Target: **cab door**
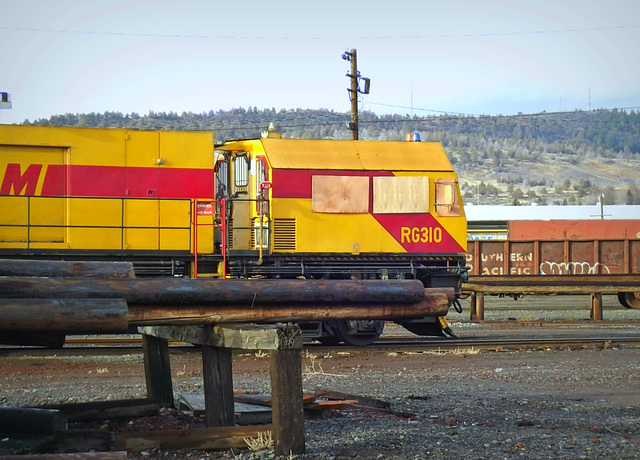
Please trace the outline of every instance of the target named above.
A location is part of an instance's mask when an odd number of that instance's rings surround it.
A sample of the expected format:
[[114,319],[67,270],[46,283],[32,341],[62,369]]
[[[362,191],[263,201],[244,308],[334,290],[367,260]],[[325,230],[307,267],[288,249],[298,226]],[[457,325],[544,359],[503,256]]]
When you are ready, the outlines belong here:
[[236,152],[232,157],[231,212],[231,222],[230,249],[247,251],[251,249],[252,209],[252,201],[249,194],[249,172],[250,160],[246,152]]

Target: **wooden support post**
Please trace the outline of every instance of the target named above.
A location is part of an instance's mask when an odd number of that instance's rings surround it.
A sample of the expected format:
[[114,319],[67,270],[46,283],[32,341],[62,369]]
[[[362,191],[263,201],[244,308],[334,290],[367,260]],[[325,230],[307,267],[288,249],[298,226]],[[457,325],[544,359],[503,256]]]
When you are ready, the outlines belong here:
[[590,312],[590,316],[592,320],[597,321],[602,321],[603,319],[602,301],[602,297],[601,293],[591,293]]
[[475,321],[477,318],[477,312],[476,308],[477,302],[477,296],[476,292],[472,292],[470,295],[470,321]]
[[179,340],[202,345],[205,383],[205,400],[207,423],[216,423],[233,424],[233,415],[226,411],[234,409],[233,403],[230,349],[261,350],[269,350],[272,399],[273,437],[276,456],[305,453],[303,396],[302,389],[302,334],[299,326],[292,324],[265,325],[249,324],[224,324],[213,326],[152,326],[138,328],[141,334],[173,340]]
[[484,321],[484,292],[477,292],[476,295],[477,296],[476,301],[476,320],[483,321]]
[[208,427],[235,426],[235,414],[233,396],[232,353],[232,349],[206,345],[202,345],[203,363],[204,396],[205,400],[206,424]]
[[49,434],[61,431],[66,430],[67,426],[67,419],[61,411],[53,409],[27,408],[12,407],[0,407],[0,427],[3,433],[42,433]]
[[145,372],[147,391],[147,397],[155,401],[162,407],[174,407],[174,402],[170,362],[168,344],[168,340],[145,334],[143,334],[143,345]]
[[305,453],[303,396],[302,389],[301,349],[278,349],[270,351],[270,367],[272,398],[272,402],[274,449],[276,455],[301,454]]

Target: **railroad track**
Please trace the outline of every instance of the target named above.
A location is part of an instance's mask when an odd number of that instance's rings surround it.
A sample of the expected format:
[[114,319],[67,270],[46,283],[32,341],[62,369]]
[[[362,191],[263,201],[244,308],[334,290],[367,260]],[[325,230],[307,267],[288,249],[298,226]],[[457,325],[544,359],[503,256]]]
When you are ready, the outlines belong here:
[[[491,351],[580,348],[609,348],[620,346],[640,348],[640,333],[631,331],[621,333],[605,333],[596,336],[591,335],[533,337],[475,337],[453,338],[429,338],[409,336],[395,336],[382,337],[375,343],[367,347],[337,346],[326,346],[315,342],[305,344],[304,348],[313,353],[346,352],[370,353],[383,352],[445,352],[470,350]],[[97,341],[93,338],[72,337],[62,349],[53,350],[44,348],[18,347],[7,346],[0,348],[0,357],[4,355],[43,356],[56,356],[106,354],[133,354],[142,353],[141,339],[133,337],[120,338],[116,337],[99,337]],[[172,352],[181,353],[197,352],[198,348],[188,344],[176,342],[170,344]]]

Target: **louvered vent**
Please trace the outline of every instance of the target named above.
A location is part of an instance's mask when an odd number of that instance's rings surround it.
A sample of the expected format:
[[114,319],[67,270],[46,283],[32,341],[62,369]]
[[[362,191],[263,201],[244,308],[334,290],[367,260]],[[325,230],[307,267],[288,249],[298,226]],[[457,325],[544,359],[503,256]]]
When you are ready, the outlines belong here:
[[279,219],[274,219],[273,223],[274,237],[274,251],[296,251],[296,219],[284,218]]
[[229,219],[228,223],[227,232],[228,245],[228,249],[234,249],[233,246],[233,220]]

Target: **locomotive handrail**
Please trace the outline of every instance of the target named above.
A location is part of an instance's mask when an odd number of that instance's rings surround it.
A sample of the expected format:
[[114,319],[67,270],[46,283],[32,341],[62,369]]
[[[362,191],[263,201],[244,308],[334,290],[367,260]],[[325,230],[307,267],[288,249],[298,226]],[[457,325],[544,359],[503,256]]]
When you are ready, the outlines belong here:
[[[136,201],[153,201],[157,202],[174,201],[180,201],[190,203],[190,199],[170,198],[136,198],[114,197],[63,196],[0,195],[0,198],[26,199],[26,212],[24,217],[16,223],[0,223],[0,228],[26,229],[26,238],[22,240],[8,241],[3,242],[20,243],[25,243],[24,250],[32,250],[34,244],[64,243],[69,237],[68,233],[63,236],[61,241],[33,241],[32,234],[34,229],[62,229],[67,231],[75,229],[100,230],[120,230],[119,245],[119,251],[125,250],[125,230],[156,230],[160,232],[164,230],[182,230],[188,232],[187,241],[187,251],[191,252],[191,238],[190,211],[185,225],[163,225],[160,221],[153,225],[125,225],[125,217],[126,203]],[[67,202],[85,200],[94,200],[120,202],[119,209],[119,223],[93,224],[74,224],[70,223],[58,224],[46,224],[34,223],[38,218],[33,212],[32,200],[63,200]],[[70,204],[65,204],[65,216]],[[156,249],[161,249],[159,241]]]

